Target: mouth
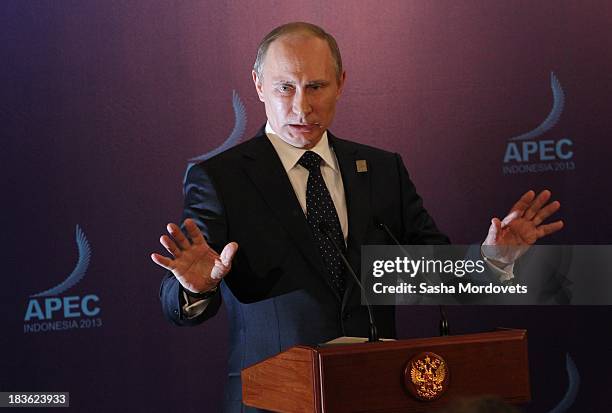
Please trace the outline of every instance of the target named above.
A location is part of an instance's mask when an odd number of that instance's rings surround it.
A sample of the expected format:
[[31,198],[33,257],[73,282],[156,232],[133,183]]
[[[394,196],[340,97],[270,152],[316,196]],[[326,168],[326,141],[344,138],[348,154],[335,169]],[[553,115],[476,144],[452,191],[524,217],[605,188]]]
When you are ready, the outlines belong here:
[[297,132],[308,133],[308,132],[312,132],[321,128],[321,125],[317,123],[312,123],[310,124],[289,124],[288,126],[293,130]]

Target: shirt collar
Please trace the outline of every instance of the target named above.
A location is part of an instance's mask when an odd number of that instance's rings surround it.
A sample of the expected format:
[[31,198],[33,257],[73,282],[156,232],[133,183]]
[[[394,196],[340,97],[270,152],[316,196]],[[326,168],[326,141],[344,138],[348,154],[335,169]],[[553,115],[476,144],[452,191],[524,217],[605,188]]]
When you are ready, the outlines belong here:
[[[284,167],[287,172],[296,166],[300,158],[308,150],[292,146],[284,141],[272,128],[268,121],[265,128],[265,132],[280,158]],[[322,158],[325,163],[335,171],[338,171],[336,159],[329,144],[327,131],[325,131],[317,144],[309,150],[316,153]]]

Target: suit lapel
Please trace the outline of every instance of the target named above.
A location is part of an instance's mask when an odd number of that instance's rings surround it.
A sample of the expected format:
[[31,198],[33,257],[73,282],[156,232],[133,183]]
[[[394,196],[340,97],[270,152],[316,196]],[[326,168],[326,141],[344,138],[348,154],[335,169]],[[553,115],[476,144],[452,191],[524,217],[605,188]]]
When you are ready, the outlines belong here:
[[[368,171],[358,172],[357,167],[357,161],[365,160],[367,162],[366,158],[360,156],[359,151],[355,145],[349,142],[336,138],[328,132],[328,136],[332,145],[339,164],[343,182],[346,200],[349,225],[347,244],[347,251],[348,259],[352,266],[357,271],[360,267],[361,247],[364,243],[368,226],[371,220],[370,191],[370,179]],[[353,277],[347,274],[347,287],[343,301],[343,308],[347,303],[355,284]],[[361,277],[358,272],[356,277]]]
[[336,291],[330,284],[326,269],[300,205],[283,165],[274,148],[265,134],[263,128],[252,140],[252,144],[245,149],[243,155],[246,159],[244,169],[257,188],[260,194],[286,231],[294,241],[304,257],[314,268],[316,273],[324,279],[331,290]]

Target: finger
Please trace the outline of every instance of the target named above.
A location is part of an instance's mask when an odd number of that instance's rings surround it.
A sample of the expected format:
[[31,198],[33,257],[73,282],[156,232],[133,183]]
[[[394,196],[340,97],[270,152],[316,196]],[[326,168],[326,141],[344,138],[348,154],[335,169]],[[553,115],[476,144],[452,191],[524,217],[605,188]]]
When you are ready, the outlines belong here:
[[537,234],[538,238],[542,238],[543,237],[551,234],[558,231],[563,228],[564,224],[563,221],[559,220],[549,224],[544,225],[540,225],[537,229]]
[[523,217],[530,220],[537,214],[545,203],[549,200],[551,196],[551,192],[548,190],[544,190],[537,196],[525,213]]
[[152,253],[150,256],[153,261],[154,262],[158,265],[170,271],[172,271],[174,268],[173,264],[173,260],[169,258],[162,255],[156,253]]
[[556,212],[560,207],[560,203],[557,201],[555,201],[547,205],[539,211],[533,219],[534,224],[537,226],[541,224],[544,221],[550,216]]
[[185,250],[189,248],[190,246],[189,240],[185,236],[177,225],[173,223],[169,223],[167,226],[167,230],[174,239],[180,249]]
[[197,245],[206,244],[206,242],[202,234],[202,233],[193,219],[188,218],[184,221],[184,225],[186,229],[190,239],[191,239],[192,243]]
[[228,244],[227,244],[222,251],[220,257],[222,263],[226,266],[231,268],[231,264],[234,257],[238,249],[238,245],[236,242],[232,242]]
[[535,197],[535,193],[533,190],[529,190],[521,196],[521,197],[513,206],[510,210],[508,215],[515,211],[519,211],[519,217],[522,216],[526,209],[530,206],[532,202]]
[[512,210],[501,222],[502,227],[506,226],[516,219],[521,217],[523,213],[521,211],[517,210]]
[[160,242],[166,249],[166,250],[176,258],[180,256],[181,255],[181,251],[180,250],[176,244],[170,237],[166,235],[162,235],[160,238]]

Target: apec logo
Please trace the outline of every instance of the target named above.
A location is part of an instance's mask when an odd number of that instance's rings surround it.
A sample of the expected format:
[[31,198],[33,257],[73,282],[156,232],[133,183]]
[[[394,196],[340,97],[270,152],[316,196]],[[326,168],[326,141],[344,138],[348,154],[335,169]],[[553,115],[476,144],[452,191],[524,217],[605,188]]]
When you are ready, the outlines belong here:
[[571,170],[575,170],[575,164],[573,160],[574,153],[573,148],[575,143],[568,137],[556,139],[537,139],[555,126],[558,122],[564,109],[565,97],[562,87],[555,74],[551,72],[551,87],[553,95],[553,106],[548,116],[538,127],[527,133],[509,139],[504,156],[502,171],[504,175],[512,174],[542,172],[550,171],[555,172]]
[[234,114],[234,126],[231,132],[224,142],[221,145],[210,151],[189,159],[182,183],[185,184],[190,168],[198,163],[206,160],[236,145],[241,139],[245,131],[247,122],[247,115],[245,107],[237,92],[233,89],[232,98],[232,106]]
[[24,318],[24,333],[30,333],[66,330],[82,328],[94,328],[102,326],[102,320],[99,316],[101,311],[99,304],[100,300],[99,296],[95,294],[87,294],[83,296],[76,295],[68,296],[62,294],[69,290],[83,279],[90,263],[91,253],[91,247],[82,229],[77,224],[76,229],[76,241],[79,257],[74,269],[63,282],[52,288],[30,296]]

